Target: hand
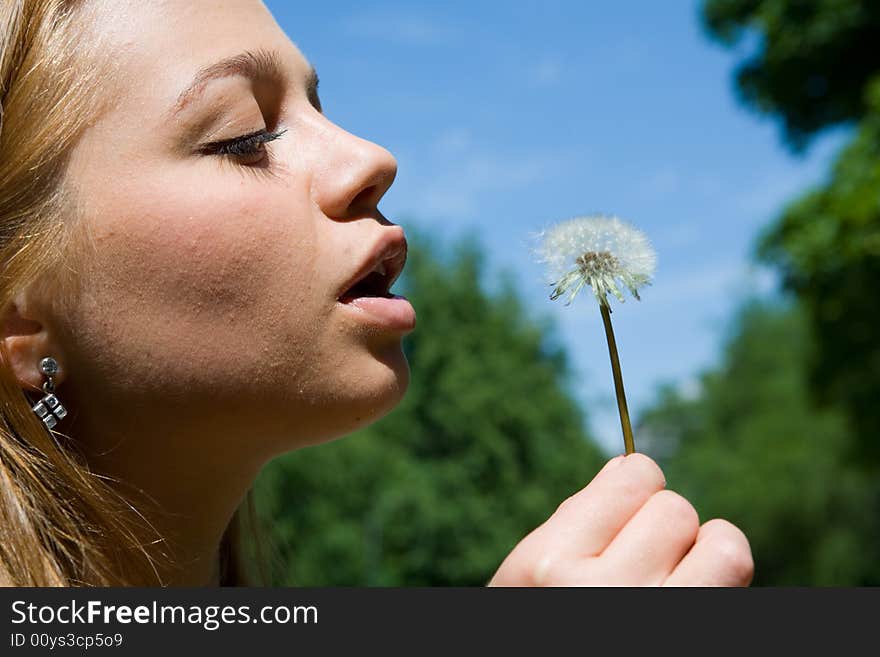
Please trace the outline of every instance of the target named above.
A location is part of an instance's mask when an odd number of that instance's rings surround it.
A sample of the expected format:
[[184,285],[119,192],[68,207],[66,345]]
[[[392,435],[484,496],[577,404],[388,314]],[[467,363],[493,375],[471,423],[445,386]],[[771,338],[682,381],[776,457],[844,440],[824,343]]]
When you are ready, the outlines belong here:
[[550,518],[525,537],[506,558],[488,586],[745,586],[752,580],[754,568],[748,540],[740,530],[725,520],[712,520],[700,526],[697,512],[685,498],[665,488],[665,476],[655,462],[640,453],[611,459],[586,487],[564,501]]

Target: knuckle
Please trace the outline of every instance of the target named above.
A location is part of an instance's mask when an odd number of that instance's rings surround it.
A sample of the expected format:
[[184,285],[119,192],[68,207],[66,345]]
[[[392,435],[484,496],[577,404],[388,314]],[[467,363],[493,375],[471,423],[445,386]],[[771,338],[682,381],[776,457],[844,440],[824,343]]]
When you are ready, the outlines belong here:
[[696,510],[690,502],[680,494],[670,490],[663,490],[654,494],[652,498],[653,503],[657,504],[663,515],[667,517],[669,522],[696,537],[699,530],[699,518]]
[[666,484],[665,476],[657,463],[647,456],[639,453],[634,453],[625,457],[624,468],[629,477],[631,477],[640,489],[662,490]]
[[552,515],[555,515],[562,512],[573,504],[573,500],[576,496],[576,494],[573,494],[562,501],[557,507],[555,511]]
[[541,587],[546,586],[550,586],[561,581],[560,575],[563,568],[563,560],[558,551],[550,550],[545,549],[530,561],[527,571],[527,580],[533,586]]
[[564,557],[559,545],[556,545],[542,528],[538,527],[520,541],[502,565],[506,575],[505,579],[520,586],[536,587],[553,585],[559,581],[563,568]]
[[706,524],[711,527],[713,550],[720,567],[731,581],[745,585],[751,582],[754,572],[754,563],[748,539],[739,528],[725,520],[715,519]]

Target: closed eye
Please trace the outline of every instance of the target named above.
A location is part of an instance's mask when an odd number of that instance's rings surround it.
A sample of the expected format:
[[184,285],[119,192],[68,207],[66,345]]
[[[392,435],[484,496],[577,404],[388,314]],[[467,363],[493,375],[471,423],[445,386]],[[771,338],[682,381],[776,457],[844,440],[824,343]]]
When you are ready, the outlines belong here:
[[207,144],[200,148],[199,152],[204,155],[218,155],[232,158],[242,164],[258,164],[266,155],[265,144],[279,138],[285,133],[286,129],[274,132],[263,129],[258,131],[237,137]]

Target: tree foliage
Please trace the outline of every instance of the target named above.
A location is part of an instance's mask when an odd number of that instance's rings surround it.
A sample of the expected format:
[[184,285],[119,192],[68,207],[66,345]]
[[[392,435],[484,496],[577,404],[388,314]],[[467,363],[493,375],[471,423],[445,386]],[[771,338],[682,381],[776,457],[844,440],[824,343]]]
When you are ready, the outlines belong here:
[[880,36],[880,4],[869,0],[705,0],[703,18],[711,34],[731,46],[747,36],[756,47],[740,65],[736,77],[743,100],[750,106],[781,119],[788,144],[798,151],[821,129],[845,122],[854,126],[851,142],[842,149],[826,181],[793,200],[759,238],[758,256],[778,268],[793,299],[789,308],[774,302],[750,305],[741,313],[720,368],[704,375],[701,395],[687,400],[668,389],[644,419],[642,426],[666,461],[669,480],[694,499],[706,516],[722,515],[739,524],[750,538],[756,560],[756,583],[770,584],[880,585],[880,412],[876,401],[880,396],[880,306],[876,302],[880,273],[880,52],[874,46]]
[[803,302],[816,341],[813,352],[806,356],[811,364],[810,377],[815,398],[847,409],[858,436],[853,456],[880,473],[880,410],[876,401],[880,394],[880,305],[876,301],[880,277],[880,50],[876,47],[880,33],[880,4],[872,0],[705,0],[704,19],[712,34],[731,45],[747,32],[759,36],[758,52],[741,64],[738,74],[739,86],[747,103],[781,118],[790,141],[797,146],[821,129],[846,120],[855,124],[854,136],[839,156],[827,181],[790,204],[761,240],[760,257],[780,268],[787,288]]
[[817,409],[810,403],[804,359],[812,347],[808,323],[799,307],[781,307],[777,301],[750,304],[742,310],[727,345],[721,366],[703,375],[700,393],[696,398],[684,398],[670,387],[663,390],[657,405],[643,416],[639,427],[640,443],[660,460],[666,472],[668,485],[694,502],[703,520],[724,516],[742,528],[750,540],[756,562],[756,585],[880,585],[880,523],[874,512],[880,491],[875,478],[853,463],[850,454],[854,438],[844,414],[833,408]]
[[761,256],[781,269],[787,287],[800,298],[808,312],[817,341],[816,348],[808,355],[812,387],[820,401],[841,406],[848,410],[859,438],[854,456],[880,473],[880,330],[880,305],[877,301],[880,282],[880,116],[879,112],[866,118],[852,142],[842,152],[827,184],[806,194],[788,207],[778,222],[767,231],[761,242]]
[[365,429],[333,443],[300,450],[270,463],[258,482],[258,496],[268,524],[281,547],[274,581],[280,584],[315,585],[478,585],[486,583],[508,552],[524,535],[548,517],[563,499],[587,483],[605,460],[585,434],[583,415],[568,391],[568,367],[563,351],[554,344],[551,324],[527,316],[511,283],[502,281],[500,292],[489,294],[482,283],[484,268],[480,248],[474,241],[462,241],[449,254],[432,246],[429,237],[410,232],[410,258],[401,284],[418,311],[418,328],[403,341],[411,369],[411,385],[402,403],[387,417]]
[[706,0],[702,18],[710,34],[731,47],[748,34],[759,37],[757,49],[737,68],[738,88],[744,101],[762,111],[779,116],[783,121],[788,142],[796,149],[803,147],[811,136],[826,126],[861,119],[869,109],[865,91],[880,69],[880,51],[876,46],[880,39],[880,4],[873,0]]

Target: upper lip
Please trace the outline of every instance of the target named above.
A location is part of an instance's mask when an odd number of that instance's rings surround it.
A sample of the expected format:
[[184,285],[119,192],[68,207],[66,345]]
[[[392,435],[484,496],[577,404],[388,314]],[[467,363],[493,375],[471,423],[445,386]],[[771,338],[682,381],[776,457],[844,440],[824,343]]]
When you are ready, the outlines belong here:
[[402,228],[396,227],[392,229],[387,229],[372,246],[367,255],[355,272],[350,276],[341,288],[337,298],[341,298],[347,291],[371,273],[375,271],[380,272],[384,269],[386,292],[390,289],[403,270],[407,256],[407,242]]

